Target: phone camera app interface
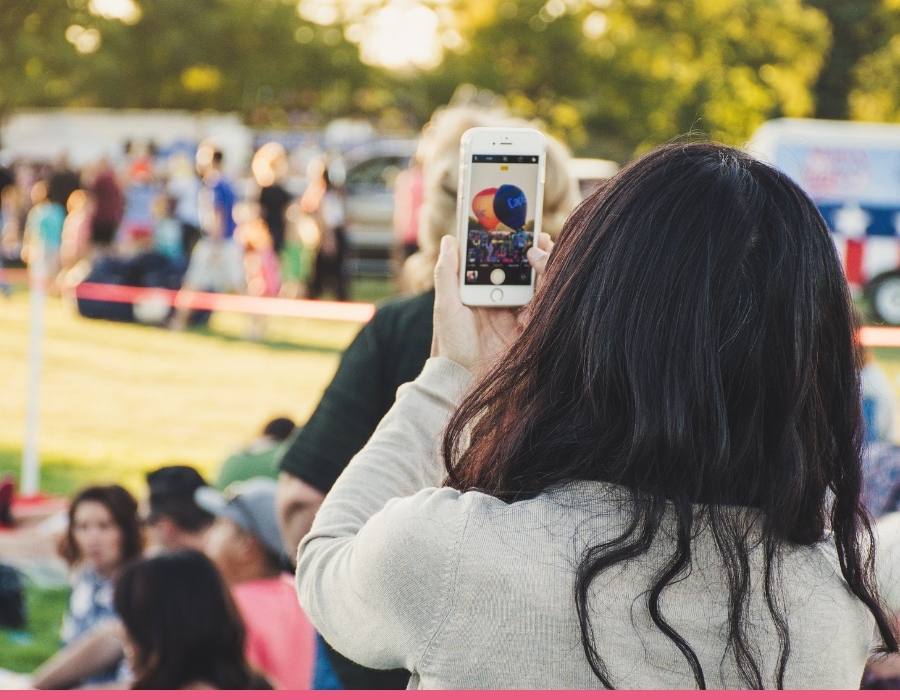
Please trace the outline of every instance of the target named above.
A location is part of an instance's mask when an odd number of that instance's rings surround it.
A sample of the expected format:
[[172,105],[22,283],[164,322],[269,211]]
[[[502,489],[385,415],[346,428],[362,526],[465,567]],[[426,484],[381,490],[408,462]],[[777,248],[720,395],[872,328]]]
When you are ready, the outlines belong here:
[[531,269],[526,257],[527,250],[533,244],[535,200],[539,168],[538,157],[533,155],[472,155],[471,181],[468,217],[468,235],[465,268],[465,283],[483,285],[528,285],[531,281]]

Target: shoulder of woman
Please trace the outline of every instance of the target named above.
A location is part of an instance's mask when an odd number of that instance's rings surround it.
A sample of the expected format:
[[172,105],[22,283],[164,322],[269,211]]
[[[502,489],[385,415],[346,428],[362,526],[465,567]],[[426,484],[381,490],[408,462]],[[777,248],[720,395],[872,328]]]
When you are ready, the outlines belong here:
[[424,557],[443,557],[462,536],[472,508],[476,506],[477,498],[475,494],[464,494],[452,487],[428,487],[410,496],[393,498],[386,503],[382,509],[371,518],[367,526],[371,532],[378,531],[377,541],[382,551],[369,553],[373,559],[384,561],[395,558],[415,560]]

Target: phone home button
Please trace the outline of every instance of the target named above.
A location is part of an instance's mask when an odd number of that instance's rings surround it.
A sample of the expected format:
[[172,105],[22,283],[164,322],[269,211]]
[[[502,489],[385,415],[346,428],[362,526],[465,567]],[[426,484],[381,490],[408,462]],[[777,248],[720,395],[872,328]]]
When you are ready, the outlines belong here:
[[504,295],[502,289],[496,288],[491,291],[490,297],[493,302],[499,302],[503,300]]

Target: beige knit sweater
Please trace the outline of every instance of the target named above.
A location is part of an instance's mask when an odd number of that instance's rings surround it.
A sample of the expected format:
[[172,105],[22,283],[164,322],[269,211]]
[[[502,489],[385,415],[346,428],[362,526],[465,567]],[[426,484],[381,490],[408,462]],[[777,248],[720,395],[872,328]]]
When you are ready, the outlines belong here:
[[[417,380],[400,388],[395,405],[328,494],[298,552],[297,587],[302,606],[327,641],[346,656],[372,668],[409,668],[412,688],[600,688],[584,657],[574,603],[575,567],[585,546],[611,537],[624,528],[621,488],[598,482],[578,482],[511,505],[487,495],[439,486],[444,475],[437,453],[440,433],[472,378],[465,369],[446,359],[431,359]],[[792,645],[785,686],[795,688],[858,688],[874,629],[871,614],[848,591],[840,575],[833,546],[825,543],[788,552],[782,563],[782,598],[789,624]],[[599,651],[617,688],[694,688],[695,680],[681,652],[651,623],[645,603],[652,576],[672,552],[672,539],[664,529],[647,555],[604,573],[593,584],[591,618]],[[710,688],[742,687],[733,656],[726,648],[727,591],[708,530],[695,538],[691,573],[663,593],[662,614],[695,650]],[[753,555],[754,588],[748,614],[766,679],[772,686],[778,645],[761,591],[761,556]]]

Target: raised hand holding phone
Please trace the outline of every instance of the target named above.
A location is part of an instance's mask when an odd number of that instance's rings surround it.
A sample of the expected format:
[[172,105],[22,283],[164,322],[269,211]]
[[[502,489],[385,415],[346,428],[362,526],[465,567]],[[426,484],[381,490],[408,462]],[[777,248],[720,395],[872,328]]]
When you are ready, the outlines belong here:
[[[488,369],[519,335],[522,326],[521,309],[477,307],[463,305],[460,294],[459,268],[460,264],[458,250],[454,236],[444,236],[441,241],[440,251],[435,270],[435,296],[432,356],[449,358],[477,375]],[[552,245],[549,235],[542,233],[537,237],[537,246],[528,252],[528,259],[538,278],[543,274]]]
[[544,135],[532,128],[477,127],[467,131],[461,139],[457,213],[457,230],[460,257],[459,274],[461,303],[475,307],[521,307],[532,298],[534,287],[534,275],[526,257],[535,235],[541,228],[546,148]]

